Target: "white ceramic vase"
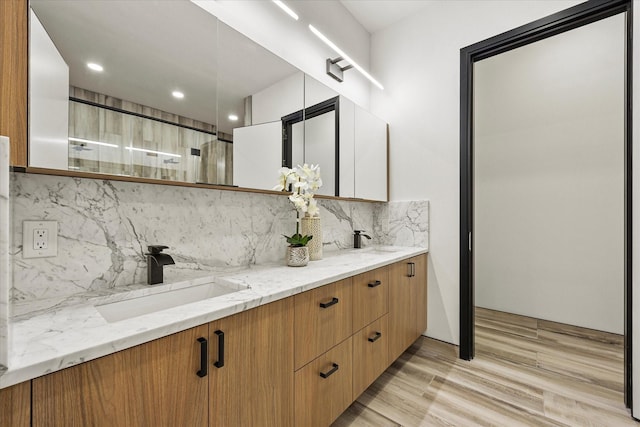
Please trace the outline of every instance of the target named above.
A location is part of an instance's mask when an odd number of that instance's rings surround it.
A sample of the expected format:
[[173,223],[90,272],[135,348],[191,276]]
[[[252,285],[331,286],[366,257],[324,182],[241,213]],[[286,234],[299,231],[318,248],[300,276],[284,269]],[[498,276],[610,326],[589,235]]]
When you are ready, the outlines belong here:
[[296,247],[288,246],[287,249],[287,265],[293,267],[297,267],[306,266],[309,261],[309,251],[307,246]]
[[309,249],[309,259],[312,261],[317,260],[321,260],[323,256],[323,240],[321,222],[320,217],[316,216],[312,217],[306,216],[301,219],[301,234],[314,236],[307,245]]

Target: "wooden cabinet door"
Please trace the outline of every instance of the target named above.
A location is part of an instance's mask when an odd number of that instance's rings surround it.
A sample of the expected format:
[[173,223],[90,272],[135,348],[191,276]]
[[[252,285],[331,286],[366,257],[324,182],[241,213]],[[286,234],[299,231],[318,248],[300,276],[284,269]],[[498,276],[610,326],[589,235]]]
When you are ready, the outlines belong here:
[[207,379],[198,377],[196,373],[200,364],[200,348],[197,338],[207,338],[208,328],[204,325],[53,373],[33,380],[33,427],[76,426],[163,426],[176,425],[205,426],[207,418]]
[[356,400],[365,390],[371,384],[382,374],[389,364],[388,361],[388,343],[389,339],[388,330],[388,315],[383,316],[361,330],[353,336],[353,400]]
[[0,389],[0,426],[17,427],[29,427],[31,416],[31,382],[27,381],[7,388]]
[[297,370],[340,342],[353,334],[352,322],[352,278],[347,278],[294,296],[295,306],[295,370]]
[[137,367],[138,359],[136,349],[129,349],[37,378],[32,381],[33,393],[33,427],[102,426],[112,426],[143,425],[144,421],[142,410],[141,379]]
[[353,331],[356,332],[388,312],[388,268],[384,267],[378,269],[363,273],[353,277]]
[[251,426],[262,427],[281,427],[293,426],[293,405],[294,401],[293,386],[293,298],[287,298],[210,323],[210,426],[215,427]]
[[352,402],[352,339],[351,337],[320,356],[295,373],[295,427],[328,427]]
[[416,324],[417,318],[416,289],[410,276],[412,268],[410,264],[411,260],[407,260],[392,264],[389,271],[389,363],[391,363],[399,357],[413,342],[416,338]]
[[415,282],[417,311],[416,332],[416,339],[426,331],[427,327],[427,253],[413,258],[411,262],[415,262],[414,275],[411,279]]
[[201,345],[198,338],[206,339],[208,334],[208,325],[202,325],[195,328],[150,342],[135,348],[140,365],[138,376],[141,380],[142,398],[141,403],[145,426],[208,426],[208,379],[197,374],[201,367]]

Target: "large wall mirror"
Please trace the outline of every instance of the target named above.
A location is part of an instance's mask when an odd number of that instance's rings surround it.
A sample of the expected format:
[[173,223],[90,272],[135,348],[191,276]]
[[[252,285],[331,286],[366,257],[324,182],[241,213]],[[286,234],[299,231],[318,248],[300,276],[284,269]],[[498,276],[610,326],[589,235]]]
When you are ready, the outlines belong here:
[[[30,0],[30,111],[29,166],[33,167],[270,190],[275,184],[279,167],[304,163],[320,163],[324,182],[322,195],[386,200],[386,124],[218,20],[212,15],[190,2],[133,0],[125,2],[102,0],[87,2],[72,0]],[[366,158],[365,173],[374,169],[385,178],[375,185],[369,178],[362,178],[374,191],[366,191],[358,182],[358,158]],[[358,116],[374,118],[373,123],[358,125]]]

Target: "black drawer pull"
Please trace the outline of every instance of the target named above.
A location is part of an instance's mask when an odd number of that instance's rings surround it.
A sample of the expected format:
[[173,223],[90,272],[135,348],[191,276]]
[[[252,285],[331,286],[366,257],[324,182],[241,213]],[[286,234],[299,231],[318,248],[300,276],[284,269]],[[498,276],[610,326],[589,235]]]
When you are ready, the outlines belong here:
[[381,336],[382,335],[381,332],[375,332],[375,335],[371,337],[368,338],[368,341],[373,343],[374,342],[378,340]]
[[331,301],[325,303],[321,303],[318,305],[322,308],[327,308],[338,303],[339,301],[339,299],[335,297],[333,297]]
[[207,376],[208,372],[208,365],[207,361],[208,357],[208,342],[206,338],[201,337],[196,340],[200,343],[200,370],[197,371],[197,376],[201,378]]
[[332,367],[328,372],[324,373],[325,372],[320,372],[320,377],[325,378],[327,378],[337,371],[339,369],[339,365],[333,362]]
[[218,336],[218,360],[212,364],[217,368],[222,368],[224,365],[224,332],[220,330],[216,330],[214,333]]
[[415,275],[415,264],[414,262],[410,262],[408,263],[409,269],[408,277],[414,277]]
[[379,280],[374,280],[376,281],[370,282],[368,283],[368,287],[371,288],[377,287],[378,286],[382,284],[383,283]]

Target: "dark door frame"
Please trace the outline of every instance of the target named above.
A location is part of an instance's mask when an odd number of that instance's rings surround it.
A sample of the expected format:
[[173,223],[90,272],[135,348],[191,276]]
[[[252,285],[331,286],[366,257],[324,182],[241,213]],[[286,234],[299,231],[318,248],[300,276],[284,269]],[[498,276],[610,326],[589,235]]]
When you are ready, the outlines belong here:
[[334,134],[335,146],[335,196],[339,196],[339,181],[340,143],[340,108],[339,95],[304,109],[295,112],[281,118],[283,131],[283,156],[282,166],[290,168],[294,167],[292,157],[293,146],[292,133],[292,128],[293,124],[316,117],[329,112],[335,111],[335,130]]
[[625,216],[624,220],[625,232],[625,300],[624,304],[625,362],[625,404],[631,408],[632,396],[631,369],[632,357],[632,309],[632,221],[632,128],[631,117],[632,95],[632,0],[591,0],[512,30],[461,49],[460,56],[460,215],[460,359],[473,360],[475,349],[473,259],[473,206],[474,201],[473,162],[473,63],[478,61],[549,37],[623,12],[627,12],[626,29],[627,36],[626,45],[625,95]]

